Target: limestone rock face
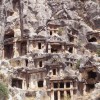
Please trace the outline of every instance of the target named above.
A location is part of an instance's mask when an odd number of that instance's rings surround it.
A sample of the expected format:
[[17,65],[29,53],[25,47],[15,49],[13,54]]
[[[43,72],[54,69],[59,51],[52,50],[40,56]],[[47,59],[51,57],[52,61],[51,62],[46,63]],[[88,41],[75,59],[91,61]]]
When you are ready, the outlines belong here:
[[[57,100],[56,94],[58,96],[60,90],[56,92],[52,89],[56,81],[58,88],[60,83],[61,82],[65,82],[61,87],[65,88],[66,81],[72,80],[76,80],[73,83],[72,81],[69,83],[78,88],[73,92],[68,91],[67,96],[71,95],[71,96],[75,93],[79,95],[74,98],[77,100],[81,98],[82,100],[85,96],[87,100],[100,100],[100,91],[99,87],[100,79],[100,0],[0,0],[0,81],[3,74],[6,78],[5,80],[8,85],[10,93],[9,96],[9,100],[29,100],[28,98],[35,97],[30,100],[54,100],[53,95]],[[25,97],[28,91],[30,92],[27,98]],[[61,98],[65,93],[65,89],[61,95]],[[95,90],[89,90],[92,86]],[[85,92],[89,96],[87,99],[87,95],[84,96]],[[43,78],[44,83],[40,84]],[[77,98],[80,95],[84,95],[79,98]],[[71,88],[71,85],[68,87],[66,88]],[[19,86],[22,90],[18,89]],[[11,37],[9,39],[9,33]],[[34,96],[32,93],[34,90]],[[39,85],[41,86],[38,90]],[[70,99],[74,100],[73,97]],[[5,55],[8,57],[6,59]],[[42,72],[46,72],[42,74]],[[45,88],[41,88],[43,86]],[[13,53],[10,52],[13,51]],[[14,97],[13,95],[14,92]]]

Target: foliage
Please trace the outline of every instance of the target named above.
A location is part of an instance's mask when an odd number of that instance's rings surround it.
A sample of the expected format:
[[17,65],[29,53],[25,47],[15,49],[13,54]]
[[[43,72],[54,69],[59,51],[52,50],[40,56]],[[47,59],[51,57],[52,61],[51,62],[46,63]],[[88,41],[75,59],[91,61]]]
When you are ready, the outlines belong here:
[[8,90],[6,86],[5,87],[4,83],[0,83],[0,98],[4,98],[4,100],[7,100],[8,96]]
[[61,36],[63,34],[63,30],[64,30],[61,26],[58,31],[58,34]]
[[98,52],[96,52],[100,58],[100,49],[98,50],[96,51]]
[[79,69],[80,64],[80,60],[78,60],[76,64],[76,69]]

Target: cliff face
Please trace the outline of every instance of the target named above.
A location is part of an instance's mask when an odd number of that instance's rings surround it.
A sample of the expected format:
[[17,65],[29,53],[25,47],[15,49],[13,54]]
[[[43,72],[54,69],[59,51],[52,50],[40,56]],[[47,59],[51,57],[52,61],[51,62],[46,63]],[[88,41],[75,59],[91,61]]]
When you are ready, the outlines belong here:
[[[42,71],[46,74],[42,74],[46,77],[42,79],[44,79],[44,83],[47,89],[51,86],[52,82],[59,79],[59,83],[62,79],[63,81],[69,80],[69,76],[74,81],[73,84],[77,81],[79,94],[77,91],[77,96],[74,97],[78,100],[78,96],[83,99],[83,96],[79,96],[84,94],[88,100],[98,100],[94,97],[90,95],[95,94],[100,90],[99,84],[96,89],[94,85],[100,82],[100,43],[100,0],[0,0],[0,56],[1,74],[4,74],[7,79],[6,83],[9,83],[10,94],[10,98],[9,100],[17,98],[16,100],[23,100],[22,98],[27,98],[35,97],[35,100],[43,100],[37,98],[50,98],[50,100],[57,100],[56,93],[53,94],[56,99],[51,98],[52,94],[48,89],[48,93],[45,89],[40,94],[39,89],[35,90],[32,88],[36,87],[36,80],[40,80],[37,78],[35,81],[34,75],[38,76],[37,73]],[[56,74],[55,70],[52,72],[53,66],[56,66],[57,71],[59,71],[59,77],[52,79],[54,77],[50,73]],[[83,93],[85,89],[79,89],[80,85],[82,88],[84,82],[87,88],[85,92],[89,92],[91,94],[86,93],[86,95]],[[17,83],[24,84],[24,89],[18,90],[12,87],[14,86],[19,88],[19,87],[23,88],[23,86],[16,85]],[[44,65],[44,69],[36,69],[35,66],[40,66]],[[73,100],[73,92],[68,92],[72,97]],[[92,87],[95,90],[88,90]],[[96,98],[100,97],[99,93]],[[22,80],[20,79],[16,81],[18,78],[22,78]],[[88,74],[91,74],[92,71],[92,75],[89,76]],[[12,98],[13,93],[14,93],[14,97]],[[42,58],[43,62],[40,62]],[[28,66],[27,68],[22,66]],[[28,49],[25,49],[25,45],[26,47]],[[15,64],[17,60],[17,65]],[[17,78],[15,79],[13,81],[13,78]],[[32,91],[32,93],[29,92]],[[46,84],[45,82],[46,79]],[[25,96],[26,93],[26,97]]]

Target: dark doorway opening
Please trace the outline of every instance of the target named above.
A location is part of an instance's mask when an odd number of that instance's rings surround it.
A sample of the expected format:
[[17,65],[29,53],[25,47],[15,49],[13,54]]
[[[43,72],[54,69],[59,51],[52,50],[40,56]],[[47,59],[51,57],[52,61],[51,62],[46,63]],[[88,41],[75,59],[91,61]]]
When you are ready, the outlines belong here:
[[14,52],[13,51],[13,44],[6,44],[8,45],[4,45],[4,57],[9,59],[13,57]]
[[55,48],[51,48],[51,53],[57,53],[58,50]]
[[60,88],[64,88],[64,83],[62,81],[60,84]]
[[22,88],[22,80],[18,79],[12,79],[12,87]]
[[4,40],[14,38],[14,33],[8,33],[10,34],[5,34],[4,36]]
[[25,59],[26,67],[28,66],[28,59]]
[[50,35],[52,35],[52,31],[50,31]]
[[54,91],[54,100],[58,100],[58,95],[57,91]]
[[42,67],[42,61],[39,62],[39,67]]
[[60,91],[60,96],[61,100],[64,100],[64,91]]
[[67,82],[66,84],[66,88],[70,88],[70,82]]
[[92,71],[89,71],[88,74],[88,78],[93,78],[94,80],[97,76],[97,73]]
[[39,49],[43,48],[41,47],[41,43],[38,43],[38,49]]
[[86,84],[86,91],[89,92],[95,88],[95,85],[93,84]]
[[73,53],[73,47],[70,47],[68,51],[71,53]]
[[54,83],[53,86],[54,84],[54,88],[58,88],[58,83]]
[[39,81],[38,82],[38,87],[43,87],[43,80]]
[[21,44],[21,55],[26,55],[27,51],[27,42],[25,41],[24,40]]
[[69,41],[71,42],[74,42],[74,37],[69,37]]
[[53,69],[53,75],[54,75],[58,74],[56,73],[56,69]]

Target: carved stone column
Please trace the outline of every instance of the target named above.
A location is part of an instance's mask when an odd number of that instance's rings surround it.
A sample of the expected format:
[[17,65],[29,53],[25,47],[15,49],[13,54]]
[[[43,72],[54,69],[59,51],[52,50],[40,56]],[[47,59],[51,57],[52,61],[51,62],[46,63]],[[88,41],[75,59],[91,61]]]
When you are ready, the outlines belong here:
[[64,98],[68,97],[67,96],[66,87],[66,82],[64,82]]
[[15,40],[15,44],[14,42],[13,46],[14,58],[19,56],[18,45],[17,44],[17,40]]
[[58,100],[60,100],[60,91],[58,89]]
[[51,46],[48,42],[48,53],[51,53]]
[[73,98],[73,82],[70,82],[70,88],[71,88],[70,92],[71,96],[71,100],[75,100]]
[[83,83],[83,95],[86,95],[86,85],[87,84]]

